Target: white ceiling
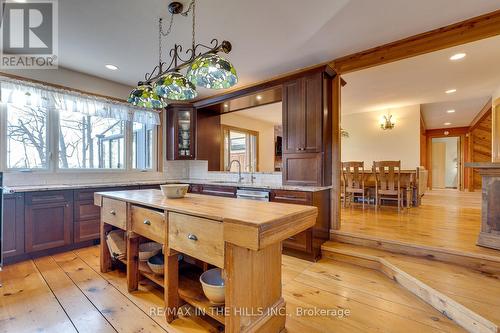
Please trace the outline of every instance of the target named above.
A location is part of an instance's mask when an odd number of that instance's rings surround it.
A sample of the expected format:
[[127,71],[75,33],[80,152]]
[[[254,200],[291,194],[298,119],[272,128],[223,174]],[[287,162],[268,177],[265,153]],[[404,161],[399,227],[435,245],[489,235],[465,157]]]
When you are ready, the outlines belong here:
[[281,101],[276,103],[269,104],[238,111],[236,111],[237,114],[245,117],[250,118],[257,120],[271,123],[274,125],[282,125],[282,105]]
[[[412,1],[390,0],[318,0],[305,2],[297,0],[197,0],[197,41],[207,43],[214,37],[231,41],[234,49],[228,56],[236,67],[240,77],[240,85],[248,84],[300,68],[326,61],[348,54],[456,22],[500,8],[500,0],[428,0]],[[59,0],[59,58],[61,66],[132,86],[157,64],[157,19],[160,15],[167,18],[167,0],[132,1],[116,0]],[[190,18],[177,17],[171,36],[165,42],[164,49],[170,48],[175,41],[188,47],[190,39]],[[121,69],[113,72],[103,68],[108,63],[116,65]],[[202,91],[203,96],[214,92]]]
[[[431,129],[448,127],[462,127],[469,126],[476,114],[478,114],[489,100],[489,97],[481,97],[466,100],[442,102],[425,104],[421,105],[421,110],[426,124],[426,128]],[[451,114],[447,113],[448,110],[455,110],[455,112]],[[445,125],[445,123],[450,123],[450,125]]]
[[[427,128],[442,128],[444,122],[451,122],[453,126],[464,126],[468,125],[485,104],[494,91],[500,87],[500,36],[499,36],[443,50],[348,74],[342,77],[348,82],[342,91],[342,112],[345,114],[395,108],[405,106],[423,104],[424,118]],[[464,52],[468,55],[462,60],[453,62],[449,60],[450,56],[459,52]],[[444,93],[449,89],[457,89],[457,93],[451,94]],[[449,109],[455,109],[456,113],[450,114],[445,112]]]

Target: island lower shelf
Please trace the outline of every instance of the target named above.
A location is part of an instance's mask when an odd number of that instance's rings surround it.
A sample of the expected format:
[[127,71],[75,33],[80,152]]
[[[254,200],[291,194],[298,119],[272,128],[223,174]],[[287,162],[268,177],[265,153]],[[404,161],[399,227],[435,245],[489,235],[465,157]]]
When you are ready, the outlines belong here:
[[[184,267],[180,269],[178,292],[180,298],[200,311],[200,313],[205,314],[222,324],[225,324],[224,310],[224,306],[213,306],[206,297],[203,292],[202,287],[199,281],[199,277],[202,273],[201,269],[193,267]],[[161,275],[153,273],[145,261],[139,261],[139,273],[145,278],[153,282],[164,289],[164,277]],[[126,260],[119,260],[125,265],[126,265]]]

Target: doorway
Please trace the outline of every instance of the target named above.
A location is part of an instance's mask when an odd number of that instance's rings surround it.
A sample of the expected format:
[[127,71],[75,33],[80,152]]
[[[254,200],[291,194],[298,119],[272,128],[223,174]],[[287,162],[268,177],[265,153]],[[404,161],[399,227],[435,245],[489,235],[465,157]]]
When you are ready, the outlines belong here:
[[460,185],[460,150],[460,137],[445,137],[441,138],[432,138],[432,189],[441,189],[448,188],[457,189]]

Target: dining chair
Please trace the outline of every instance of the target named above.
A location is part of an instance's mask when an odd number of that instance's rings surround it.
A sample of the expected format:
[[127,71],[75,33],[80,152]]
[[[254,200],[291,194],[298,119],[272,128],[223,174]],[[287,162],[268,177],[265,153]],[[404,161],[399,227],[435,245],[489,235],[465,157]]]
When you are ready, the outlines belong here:
[[368,188],[365,188],[364,162],[348,161],[350,162],[342,162],[342,171],[344,182],[344,199],[343,204],[346,208],[346,203],[349,199],[351,203],[355,197],[361,197],[363,210],[365,205],[365,197],[367,196]]
[[375,190],[375,204],[377,208],[382,204],[382,200],[397,200],[398,206],[398,212],[403,206],[404,200],[403,189],[401,187],[401,161],[374,161],[372,168],[376,183]]

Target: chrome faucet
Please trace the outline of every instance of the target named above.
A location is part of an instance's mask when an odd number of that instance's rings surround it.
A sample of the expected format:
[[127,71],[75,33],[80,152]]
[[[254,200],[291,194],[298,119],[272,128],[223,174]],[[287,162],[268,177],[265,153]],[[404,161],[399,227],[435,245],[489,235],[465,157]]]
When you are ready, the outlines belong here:
[[254,173],[252,165],[248,165],[248,168],[250,172],[250,180],[252,185],[254,184],[254,180],[256,180],[256,176],[255,178]]
[[236,160],[232,160],[229,164],[228,170],[229,172],[234,161],[235,162],[238,164],[238,183],[240,183],[242,182],[244,178],[241,175],[241,163],[240,161],[235,159]]

